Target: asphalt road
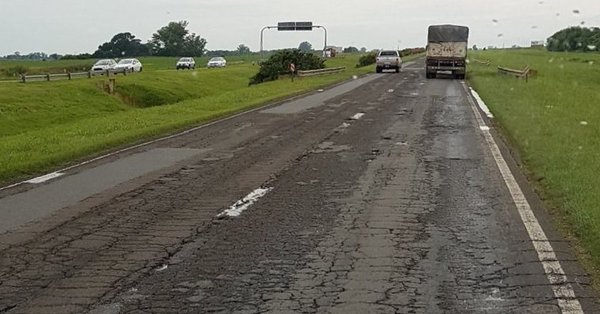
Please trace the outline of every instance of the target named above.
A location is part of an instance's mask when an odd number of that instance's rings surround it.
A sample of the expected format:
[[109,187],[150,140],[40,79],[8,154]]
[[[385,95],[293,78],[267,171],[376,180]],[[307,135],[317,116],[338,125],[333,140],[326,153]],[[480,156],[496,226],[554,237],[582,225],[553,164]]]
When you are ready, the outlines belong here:
[[[500,168],[469,99],[463,82],[449,79],[425,80],[421,61],[399,73],[374,74],[325,91],[231,118],[187,133],[70,169],[58,178],[38,184],[26,184],[0,192],[0,313],[316,313],[581,313],[600,313],[600,305],[587,276],[576,260],[569,245],[553,228],[546,213],[519,173],[515,175],[548,239],[553,251],[540,253],[539,237],[533,240],[520,215],[522,201],[515,205],[514,188],[507,188],[506,175]],[[517,169],[507,153],[508,166]],[[562,267],[559,275],[550,263]]]

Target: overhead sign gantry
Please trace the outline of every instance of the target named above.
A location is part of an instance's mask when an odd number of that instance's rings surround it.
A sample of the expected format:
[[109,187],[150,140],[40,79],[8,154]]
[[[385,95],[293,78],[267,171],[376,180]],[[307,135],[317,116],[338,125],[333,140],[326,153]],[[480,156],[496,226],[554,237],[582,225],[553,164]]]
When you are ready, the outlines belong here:
[[317,25],[313,25],[313,22],[279,22],[277,26],[266,26],[262,28],[260,36],[260,51],[263,52],[264,40],[264,31],[267,29],[276,29],[279,31],[311,31],[315,28],[320,28],[324,30],[324,46],[323,50],[325,50],[327,46],[327,29],[323,26]]

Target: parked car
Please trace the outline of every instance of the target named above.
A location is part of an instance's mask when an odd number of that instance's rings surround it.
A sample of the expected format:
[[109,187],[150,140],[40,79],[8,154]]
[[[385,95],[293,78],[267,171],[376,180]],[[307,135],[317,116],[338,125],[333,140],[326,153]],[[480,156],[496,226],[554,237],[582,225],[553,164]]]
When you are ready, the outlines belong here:
[[385,69],[395,69],[396,73],[400,72],[402,65],[402,61],[399,52],[396,50],[383,50],[378,53],[376,60],[376,72],[381,73]]
[[182,57],[184,58],[180,58],[176,65],[176,68],[177,70],[182,69],[195,69],[195,61],[193,58],[189,57]]
[[123,59],[119,61],[115,67],[115,71],[118,72],[141,72],[143,68],[142,63],[137,59],[133,58],[129,58],[127,59]]
[[208,68],[217,67],[225,67],[227,63],[227,61],[222,57],[216,57],[212,58],[208,61],[207,66]]
[[94,64],[91,69],[92,72],[103,73],[107,71],[108,70],[113,70],[117,64],[116,60],[110,59],[101,59]]

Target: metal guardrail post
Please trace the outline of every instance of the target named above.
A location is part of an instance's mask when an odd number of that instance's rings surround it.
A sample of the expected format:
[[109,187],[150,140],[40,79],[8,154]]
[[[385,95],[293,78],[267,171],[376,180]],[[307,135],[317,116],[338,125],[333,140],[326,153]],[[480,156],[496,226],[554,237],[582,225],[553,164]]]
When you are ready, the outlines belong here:
[[47,81],[50,81],[51,80],[51,76],[52,75],[48,74],[46,76]]

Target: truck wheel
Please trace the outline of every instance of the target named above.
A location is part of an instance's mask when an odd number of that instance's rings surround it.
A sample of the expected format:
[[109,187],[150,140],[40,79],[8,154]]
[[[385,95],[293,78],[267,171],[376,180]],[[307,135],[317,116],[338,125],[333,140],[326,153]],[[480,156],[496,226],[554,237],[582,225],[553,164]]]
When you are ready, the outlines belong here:
[[376,73],[382,73],[382,69],[380,67],[376,67]]

